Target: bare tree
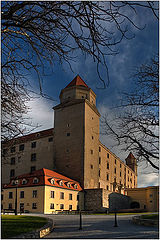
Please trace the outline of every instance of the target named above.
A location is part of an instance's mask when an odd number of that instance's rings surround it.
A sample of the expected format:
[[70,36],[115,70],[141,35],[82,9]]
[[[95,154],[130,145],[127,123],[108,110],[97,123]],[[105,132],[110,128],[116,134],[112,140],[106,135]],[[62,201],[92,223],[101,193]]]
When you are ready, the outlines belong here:
[[102,117],[102,124],[104,128],[104,133],[113,137],[117,141],[118,145],[122,146],[126,150],[133,151],[138,161],[145,161],[151,166],[155,169],[159,169],[158,165],[159,157],[159,118],[158,114],[159,102],[159,65],[158,56],[156,56],[147,64],[143,64],[141,67],[137,68],[135,74],[133,75],[133,79],[135,86],[131,91],[123,94],[122,102],[116,109],[117,114],[114,118],[110,119],[107,115]]
[[[116,2],[112,1],[108,2],[79,1],[41,1],[37,2],[31,1],[3,1],[2,4],[2,90],[2,109],[3,119],[9,119],[9,111],[5,112],[6,102],[6,98],[10,99],[7,104],[7,109],[12,109],[12,115],[15,110],[15,115],[17,120],[17,111],[21,112],[19,116],[26,111],[25,102],[25,93],[30,87],[28,80],[30,78],[25,76],[35,70],[39,81],[40,93],[42,96],[41,74],[44,70],[44,62],[48,62],[52,65],[57,61],[60,63],[66,62],[72,67],[71,62],[76,59],[79,49],[85,55],[90,55],[97,64],[97,70],[99,77],[102,82],[104,87],[109,83],[109,75],[107,81],[104,81],[99,73],[99,65],[105,66],[108,74],[108,70],[106,62],[107,55],[115,55],[119,52],[116,46],[124,39],[131,39],[135,36],[130,30],[134,28],[141,29],[145,26],[138,26],[128,15],[128,10],[131,16],[136,15],[136,7],[148,8],[156,17],[158,12],[157,4],[153,2],[146,2],[142,4],[129,2]],[[3,133],[4,138],[10,134],[10,128],[12,133],[16,130],[9,126],[9,120],[1,126],[5,126]],[[18,122],[13,123],[18,129],[16,133],[22,132]],[[14,91],[14,97],[7,94],[13,94]],[[13,91],[10,91],[11,87]],[[13,99],[14,103],[11,102]]]

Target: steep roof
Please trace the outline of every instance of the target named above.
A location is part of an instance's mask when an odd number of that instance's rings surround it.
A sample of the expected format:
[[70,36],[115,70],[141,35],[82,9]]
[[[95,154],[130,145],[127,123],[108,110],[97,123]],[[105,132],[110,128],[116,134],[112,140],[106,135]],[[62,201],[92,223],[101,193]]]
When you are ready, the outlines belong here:
[[64,88],[67,88],[75,86],[82,86],[88,88],[89,88],[85,82],[83,81],[79,75],[78,75]]
[[131,151],[126,159],[135,159],[134,155],[132,153]]
[[[54,171],[47,169],[43,168],[30,173],[20,175],[17,177],[12,179],[10,183],[3,186],[5,188],[14,188],[15,186],[20,187],[24,187],[39,186],[50,185],[48,186],[56,187],[60,188],[73,190],[77,191],[81,191],[82,189],[77,181],[75,181],[61,174]],[[11,182],[15,180],[18,180],[18,183],[19,184],[15,185]],[[33,183],[33,179],[37,177],[38,181],[37,183]],[[24,185],[22,182],[25,178],[26,182]],[[61,187],[60,182],[61,180],[63,183],[63,185]],[[51,179],[54,179],[54,185],[51,181]],[[66,184],[70,183],[70,187]],[[77,185],[77,188],[75,188],[75,185]]]

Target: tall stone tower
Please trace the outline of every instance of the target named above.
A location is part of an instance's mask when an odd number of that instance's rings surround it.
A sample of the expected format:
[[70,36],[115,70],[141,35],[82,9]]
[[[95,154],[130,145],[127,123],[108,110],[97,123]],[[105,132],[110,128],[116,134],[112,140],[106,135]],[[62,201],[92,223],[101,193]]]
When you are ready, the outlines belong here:
[[137,176],[137,161],[133,154],[132,153],[131,151],[128,156],[125,160],[126,160],[126,165],[128,165],[135,173]]
[[54,107],[55,114],[54,117],[54,142],[55,152],[54,161],[55,167],[58,171],[67,176],[80,182],[83,188],[98,188],[99,176],[98,154],[99,148],[99,119],[100,115],[96,107],[96,95],[78,75],[60,92],[60,104]]

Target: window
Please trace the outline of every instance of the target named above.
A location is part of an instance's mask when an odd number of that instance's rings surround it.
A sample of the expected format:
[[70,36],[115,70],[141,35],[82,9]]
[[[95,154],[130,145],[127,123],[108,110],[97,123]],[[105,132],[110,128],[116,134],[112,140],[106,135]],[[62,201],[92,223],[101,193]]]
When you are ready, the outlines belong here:
[[37,203],[32,203],[32,209],[37,209]]
[[71,185],[68,181],[67,186],[67,187],[71,188]]
[[151,197],[153,197],[153,194],[148,195]]
[[91,148],[91,154],[93,154],[93,150]]
[[129,175],[129,171],[128,169],[128,173]]
[[60,181],[59,184],[61,186],[63,186],[63,181]]
[[101,147],[99,147],[99,152],[101,152]]
[[50,205],[50,209],[54,209],[54,203],[51,203]]
[[19,151],[23,151],[24,149],[24,144],[20,144],[22,145],[19,145]]
[[64,204],[60,204],[60,208],[61,210],[64,209]]
[[99,178],[101,174],[100,170],[99,169]]
[[72,205],[69,205],[69,210],[72,210]]
[[69,194],[69,200],[72,200],[72,194]]
[[3,155],[6,155],[8,150],[7,149],[3,149]]
[[13,192],[9,192],[9,199],[12,199],[13,197]]
[[53,142],[53,137],[49,137],[51,138],[48,138],[48,142]]
[[23,185],[27,183],[27,180],[25,179],[23,179],[22,182]]
[[120,178],[121,176],[121,171],[120,173]]
[[108,182],[109,179],[109,174],[107,172],[106,178]]
[[129,182],[129,178],[128,176],[128,180]]
[[36,142],[32,142],[31,144],[31,148],[36,148]]
[[107,158],[109,158],[109,153],[107,153]]
[[16,149],[15,146],[13,148],[12,146],[10,152],[13,153],[14,153]]
[[52,178],[51,180],[51,184],[55,184],[55,180]]
[[32,153],[31,156],[31,161],[36,161],[36,153]]
[[90,165],[91,169],[93,169],[93,165],[92,164]]
[[33,183],[36,184],[39,182],[39,179],[35,177],[33,180]]
[[67,133],[67,136],[70,136],[70,133]]
[[34,167],[33,165],[31,168],[31,173],[35,171],[36,169],[35,165]]
[[12,157],[11,160],[10,164],[13,165],[15,165],[15,157]]
[[92,137],[92,141],[94,139],[93,135]]
[[84,96],[82,96],[82,99],[84,99]]
[[14,177],[15,175],[15,171],[16,170],[12,169],[10,171],[10,177]]
[[50,193],[50,197],[53,198],[54,198],[54,191],[51,191]]
[[66,149],[66,152],[69,153],[69,149]]
[[20,198],[24,198],[24,191],[20,191]]
[[116,168],[114,168],[114,172],[116,175]]
[[107,184],[106,189],[109,190],[109,186]]
[[150,203],[152,203],[152,200],[150,200]]
[[37,190],[33,190],[32,195],[33,198],[37,198]]
[[107,161],[107,169],[109,169],[109,163]]
[[121,162],[120,164],[120,169],[121,167]]
[[116,158],[115,160],[115,165],[116,163]]
[[78,188],[77,184],[74,184],[74,188],[77,189]]
[[79,195],[77,195],[77,201],[79,201]]
[[67,127],[70,127],[70,123],[69,124],[68,122]]
[[9,203],[8,208],[11,209],[12,209],[12,203]]
[[62,192],[60,192],[60,199],[64,199],[64,193]]
[[101,157],[99,157],[99,164],[101,164]]

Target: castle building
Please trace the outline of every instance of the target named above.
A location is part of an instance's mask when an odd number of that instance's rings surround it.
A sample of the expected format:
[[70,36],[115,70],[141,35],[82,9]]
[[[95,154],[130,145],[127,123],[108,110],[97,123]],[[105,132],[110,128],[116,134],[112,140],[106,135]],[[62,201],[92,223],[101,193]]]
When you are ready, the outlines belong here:
[[88,197],[91,193],[96,194],[96,191],[100,191],[101,198],[100,196],[101,207],[108,207],[106,200],[109,193],[114,192],[120,193],[125,195],[128,188],[137,188],[137,165],[136,160],[131,152],[126,159],[126,163],[120,159],[99,141],[99,122],[100,114],[96,106],[96,95],[78,75],[60,92],[60,104],[54,107],[54,128],[31,134],[11,140],[3,144],[2,175],[2,183],[9,183],[11,179],[19,175],[28,173],[43,168],[53,170],[80,183],[80,185],[86,192],[86,196],[85,200],[88,208],[90,208],[89,205]]

